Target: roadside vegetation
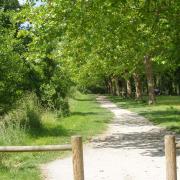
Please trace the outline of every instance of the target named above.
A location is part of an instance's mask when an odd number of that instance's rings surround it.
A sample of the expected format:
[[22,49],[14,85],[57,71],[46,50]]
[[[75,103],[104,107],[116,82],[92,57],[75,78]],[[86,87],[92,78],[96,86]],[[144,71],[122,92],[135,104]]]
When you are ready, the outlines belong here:
[[[157,96],[157,103],[154,105],[150,105],[152,106],[147,105],[146,101],[137,101],[130,99],[126,99],[121,97],[113,96],[109,96],[109,98],[112,102],[116,103],[119,107],[125,108],[137,113],[145,117],[154,123],[154,124],[159,125],[166,128],[174,131],[178,133],[180,133],[180,96]],[[143,97],[146,98],[148,97]]]
[[[7,120],[0,124],[0,145],[35,145],[58,144],[65,144],[70,143],[71,136],[79,134],[83,136],[84,142],[88,141],[91,137],[97,134],[102,132],[107,126],[107,124],[112,117],[112,114],[108,111],[100,107],[100,105],[96,101],[96,95],[84,95],[77,92],[75,98],[71,98],[69,101],[70,107],[70,115],[63,118],[58,116],[58,113],[47,111],[43,111],[37,104],[35,105],[36,101],[32,102],[32,98],[23,102],[24,109],[17,108],[17,109],[12,111],[4,118]],[[40,175],[39,165],[48,161],[61,157],[66,154],[62,152],[46,152],[44,153],[0,153],[0,179],[7,180],[37,180],[41,178]],[[26,126],[27,122],[22,124],[19,120],[26,119],[28,123],[29,118],[31,119],[31,123]]]

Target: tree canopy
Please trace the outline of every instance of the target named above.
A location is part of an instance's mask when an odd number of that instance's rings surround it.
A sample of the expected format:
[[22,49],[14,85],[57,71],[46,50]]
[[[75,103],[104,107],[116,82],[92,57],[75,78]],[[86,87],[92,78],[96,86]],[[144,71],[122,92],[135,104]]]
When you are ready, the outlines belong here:
[[[103,92],[141,99],[143,95],[148,94],[149,98],[149,104],[155,103],[155,89],[160,89],[163,94],[179,94],[180,80],[180,62],[178,53],[180,50],[180,46],[179,42],[180,38],[179,16],[180,4],[178,0],[169,1],[165,0],[126,0],[122,1],[112,0],[87,0],[89,1],[79,0],[73,1],[65,0],[61,1],[57,0],[46,1],[43,6],[35,7],[28,3],[19,8],[20,6],[17,0],[9,1],[0,0],[0,38],[1,42],[0,47],[0,89],[1,109],[14,102],[26,92],[35,92],[44,106],[54,108],[66,109],[67,105],[67,98],[71,86],[77,86],[81,89],[96,92]],[[25,22],[31,25],[28,29],[19,27]]]

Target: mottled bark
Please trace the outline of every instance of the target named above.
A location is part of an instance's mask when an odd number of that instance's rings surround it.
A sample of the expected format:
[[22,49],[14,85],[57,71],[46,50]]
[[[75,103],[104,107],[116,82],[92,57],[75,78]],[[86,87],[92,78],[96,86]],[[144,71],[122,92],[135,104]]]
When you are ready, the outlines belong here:
[[180,95],[180,91],[179,84],[177,84],[176,87],[176,91],[177,95]]
[[110,94],[111,94],[112,90],[111,85],[111,79],[108,77],[106,77],[105,80],[106,87],[107,89],[107,93]]
[[114,78],[111,79],[112,89],[112,94],[115,95],[116,95],[116,91],[115,80]]
[[111,94],[111,85],[110,78],[109,78],[105,79],[105,80],[107,91],[108,94]]
[[132,95],[131,81],[129,80],[126,81],[127,89],[127,97],[131,97]]
[[127,91],[126,83],[124,79],[122,79],[122,92],[121,90],[122,97],[126,97],[126,89]]
[[115,94],[118,96],[120,96],[120,90],[118,78],[117,77],[114,79],[115,87]]
[[151,58],[149,56],[145,56],[144,58],[144,62],[146,75],[148,87],[148,95],[149,99],[148,103],[151,104],[155,104],[155,100],[154,87],[154,81],[153,76],[152,63]]
[[140,74],[134,73],[133,75],[135,83],[135,90],[136,88],[135,96],[137,100],[143,99],[142,98],[142,86],[141,79],[139,75]]
[[109,93],[112,94],[113,94],[112,85],[111,79],[109,79],[108,83],[109,89]]
[[161,79],[160,75],[157,75],[155,78],[155,87],[156,87],[160,88],[161,84]]

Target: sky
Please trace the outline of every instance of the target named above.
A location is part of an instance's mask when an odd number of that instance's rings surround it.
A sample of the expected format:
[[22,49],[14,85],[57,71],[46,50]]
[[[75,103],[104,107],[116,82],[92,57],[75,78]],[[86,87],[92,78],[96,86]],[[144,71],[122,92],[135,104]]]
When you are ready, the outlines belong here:
[[[37,1],[35,6],[38,6],[44,4],[44,3],[39,0]],[[27,0],[18,0],[20,4],[24,4],[26,1]]]

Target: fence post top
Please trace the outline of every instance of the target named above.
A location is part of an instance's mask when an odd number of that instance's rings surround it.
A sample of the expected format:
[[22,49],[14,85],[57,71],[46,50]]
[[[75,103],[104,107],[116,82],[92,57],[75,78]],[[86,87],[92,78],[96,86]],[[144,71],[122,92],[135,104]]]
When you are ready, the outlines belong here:
[[175,138],[175,135],[165,135],[165,138]]
[[74,135],[76,136],[71,136],[72,139],[79,139],[83,137],[80,135]]

